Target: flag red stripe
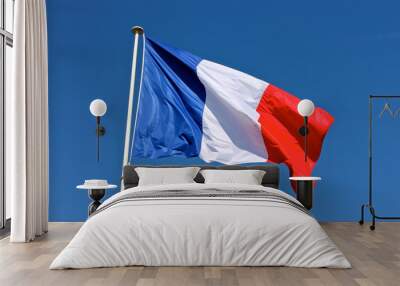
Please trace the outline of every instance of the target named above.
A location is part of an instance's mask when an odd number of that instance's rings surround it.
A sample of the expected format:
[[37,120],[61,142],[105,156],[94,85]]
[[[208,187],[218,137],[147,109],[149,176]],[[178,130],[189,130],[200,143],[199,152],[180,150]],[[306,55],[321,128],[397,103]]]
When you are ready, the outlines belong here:
[[314,112],[309,119],[308,158],[306,163],[304,159],[304,138],[299,133],[299,129],[303,124],[303,117],[297,113],[297,105],[300,100],[294,96],[270,84],[264,92],[256,111],[260,114],[259,120],[261,127],[262,134],[268,154],[268,161],[275,163],[285,163],[288,167],[292,176],[308,176],[312,174],[312,171],[320,155],[324,138],[334,120],[334,118],[327,112],[320,108],[316,108]]

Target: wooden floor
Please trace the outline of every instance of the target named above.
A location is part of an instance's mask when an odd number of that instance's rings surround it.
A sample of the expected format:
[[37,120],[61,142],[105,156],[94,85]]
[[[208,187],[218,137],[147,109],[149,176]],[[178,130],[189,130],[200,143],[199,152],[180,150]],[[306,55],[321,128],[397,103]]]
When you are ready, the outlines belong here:
[[48,234],[34,242],[27,244],[10,244],[7,238],[0,241],[0,286],[35,285],[66,285],[70,286],[79,285],[165,285],[169,286],[190,285],[254,285],[258,286],[265,285],[373,285],[400,285],[400,223],[379,223],[375,232],[371,232],[366,225],[362,227],[355,223],[341,223],[323,224],[324,228],[354,266],[351,270],[328,269],[310,269],[279,267],[134,267],[79,270],[48,270],[48,266],[81,226],[79,223],[51,223]]

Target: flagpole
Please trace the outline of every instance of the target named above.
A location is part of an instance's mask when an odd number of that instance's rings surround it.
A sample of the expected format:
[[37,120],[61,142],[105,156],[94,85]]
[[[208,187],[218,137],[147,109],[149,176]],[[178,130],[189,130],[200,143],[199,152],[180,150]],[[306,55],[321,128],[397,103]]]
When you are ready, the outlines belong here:
[[[139,26],[134,26],[131,30],[134,35],[134,43],[132,63],[131,74],[130,87],[128,105],[127,119],[125,137],[123,164],[122,168],[128,164],[131,130],[132,112],[135,85],[136,71],[137,62],[138,44],[139,36],[144,33],[144,29]],[[122,183],[121,188],[123,189]]]

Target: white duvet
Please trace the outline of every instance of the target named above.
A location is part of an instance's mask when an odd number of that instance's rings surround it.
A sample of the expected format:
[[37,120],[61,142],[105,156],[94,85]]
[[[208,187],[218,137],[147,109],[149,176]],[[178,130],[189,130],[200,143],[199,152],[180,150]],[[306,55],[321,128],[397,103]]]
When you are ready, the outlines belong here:
[[290,205],[256,198],[196,198],[159,198],[125,201],[113,204],[115,200],[132,192],[179,190],[195,190],[204,191],[208,189],[225,190],[260,190],[281,195],[297,203],[292,197],[278,190],[255,185],[207,184],[181,184],[175,185],[138,187],[123,191],[106,200],[100,207],[104,209],[87,220],[73,239],[51,264],[49,269],[105,267],[136,265],[157,266],[277,266],[350,268],[350,264],[313,217]]

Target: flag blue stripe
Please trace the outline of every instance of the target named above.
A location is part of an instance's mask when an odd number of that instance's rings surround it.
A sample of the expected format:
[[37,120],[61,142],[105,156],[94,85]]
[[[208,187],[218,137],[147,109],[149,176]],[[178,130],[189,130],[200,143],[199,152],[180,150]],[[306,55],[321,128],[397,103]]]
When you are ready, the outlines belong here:
[[146,38],[144,65],[140,103],[137,120],[133,153],[133,158],[158,158],[171,156],[188,157],[197,157],[200,152],[202,136],[202,118],[205,102],[206,92],[196,73],[196,68],[202,59],[187,52],[170,47],[150,39]]

